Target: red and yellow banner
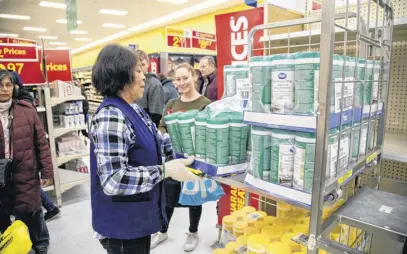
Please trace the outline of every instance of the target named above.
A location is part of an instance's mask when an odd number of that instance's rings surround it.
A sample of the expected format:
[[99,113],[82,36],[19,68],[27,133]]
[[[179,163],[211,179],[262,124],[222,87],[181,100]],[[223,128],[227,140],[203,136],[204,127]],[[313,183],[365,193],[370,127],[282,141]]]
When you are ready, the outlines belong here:
[[[70,50],[55,50],[45,49],[46,60],[46,64],[48,79],[49,83],[55,80],[72,81],[72,75],[70,57]],[[38,50],[37,55],[38,53],[39,58],[36,62],[18,61],[0,61],[0,69],[6,69],[14,71],[18,73],[21,77],[23,84],[37,84],[44,83],[45,79],[42,68],[42,50]]]
[[166,40],[166,44],[168,47],[191,48],[201,49],[206,50],[216,51],[216,35],[187,29],[176,28],[172,27],[166,27],[165,32]]
[[0,62],[7,61],[17,61],[34,62],[38,61],[38,55],[37,48],[35,44],[12,44],[2,43],[4,44],[0,44]]

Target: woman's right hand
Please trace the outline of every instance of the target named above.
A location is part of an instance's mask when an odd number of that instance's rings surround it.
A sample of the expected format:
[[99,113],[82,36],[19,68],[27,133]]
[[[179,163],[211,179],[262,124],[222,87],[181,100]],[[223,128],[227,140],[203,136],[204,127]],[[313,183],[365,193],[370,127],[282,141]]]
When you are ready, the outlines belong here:
[[163,165],[163,168],[165,168],[165,178],[169,177],[177,181],[183,182],[184,181],[193,181],[198,180],[201,178],[200,177],[194,174],[186,168],[190,165],[195,161],[195,157],[192,156],[185,159],[177,159],[167,162]]

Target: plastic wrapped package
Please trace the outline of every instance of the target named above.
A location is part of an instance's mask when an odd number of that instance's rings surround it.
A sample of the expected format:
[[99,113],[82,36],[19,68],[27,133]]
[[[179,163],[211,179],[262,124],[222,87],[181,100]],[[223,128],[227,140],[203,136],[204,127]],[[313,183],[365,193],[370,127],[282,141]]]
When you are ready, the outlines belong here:
[[272,78],[271,83],[271,112],[275,113],[284,114],[292,114],[294,111],[294,95],[295,81],[294,83],[295,75],[295,54],[279,54],[273,56],[271,66],[272,64],[271,75]]
[[271,177],[270,182],[284,186],[288,187],[292,187],[293,183],[294,164],[295,142],[295,132],[275,129],[273,128],[271,138],[271,164],[270,168],[271,172]]
[[229,164],[229,119],[225,117],[214,117],[216,118],[211,118],[207,120],[206,143],[206,152],[207,162],[213,165],[224,166]]
[[315,115],[316,110],[318,106],[317,104],[317,100],[319,84],[320,60],[320,52],[301,52],[295,54],[295,111],[294,109],[295,114],[304,115]]
[[259,179],[263,179],[263,171],[267,171],[270,170],[271,162],[270,163],[271,155],[271,136],[272,132],[271,129],[254,126],[252,126],[251,136],[252,144],[252,152],[251,167],[251,171],[254,177]]
[[[248,66],[246,65],[225,65],[224,68],[224,87],[225,87],[223,96],[221,97],[223,98],[235,96],[237,92],[242,90],[242,86],[244,86],[249,83],[248,78]],[[242,95],[245,96],[247,95]]]
[[178,116],[178,133],[183,152],[184,156],[186,157],[191,156],[195,156],[195,118],[199,111],[197,110],[191,110],[186,112],[179,115]]
[[307,192],[311,192],[312,188],[313,175],[314,171],[315,146],[316,140],[314,133],[309,133],[297,132],[295,138],[295,149],[294,170],[293,187],[296,189],[302,190]]
[[272,67],[271,67],[274,56],[255,56],[250,59],[249,67],[251,74],[251,85],[252,90],[251,95],[251,111],[256,112],[271,112],[271,75]]

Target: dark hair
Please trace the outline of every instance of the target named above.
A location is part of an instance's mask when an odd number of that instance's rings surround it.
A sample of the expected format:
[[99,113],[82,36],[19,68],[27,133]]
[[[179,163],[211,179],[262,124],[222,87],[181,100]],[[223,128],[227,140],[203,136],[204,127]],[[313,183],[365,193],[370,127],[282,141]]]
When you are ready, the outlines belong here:
[[7,77],[8,77],[13,84],[15,84],[15,81],[13,76],[8,70],[0,69],[0,81]]
[[137,55],[138,60],[142,61],[145,60],[148,62],[149,60],[148,56],[145,52],[141,50],[137,50],[136,53],[136,57]]
[[122,46],[118,44],[111,44],[104,47],[99,54],[95,63],[92,69],[92,82],[95,88],[100,92],[102,96],[112,96],[116,95],[123,90],[125,86],[133,83],[135,79],[135,74],[134,72],[138,62],[134,52],[128,48]]
[[168,78],[162,73],[161,73],[159,74],[158,75],[158,76],[161,82],[162,82]]

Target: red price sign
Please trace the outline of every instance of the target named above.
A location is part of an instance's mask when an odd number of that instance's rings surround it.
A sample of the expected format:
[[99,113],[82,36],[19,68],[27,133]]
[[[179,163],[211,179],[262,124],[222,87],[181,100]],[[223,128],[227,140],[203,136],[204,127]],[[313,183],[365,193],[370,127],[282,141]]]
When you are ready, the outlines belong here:
[[172,47],[189,48],[191,47],[191,42],[189,38],[186,38],[181,36],[167,35],[167,46]]
[[195,48],[207,50],[211,50],[216,51],[217,44],[216,41],[204,39],[198,38],[192,38],[192,47]]
[[1,44],[0,47],[0,61],[22,61],[26,62],[33,61],[38,61],[38,52],[36,46],[36,45],[13,44],[12,44]]
[[36,45],[36,42],[32,40],[23,39],[13,38],[9,38],[8,41],[8,43],[15,44],[21,44]]

